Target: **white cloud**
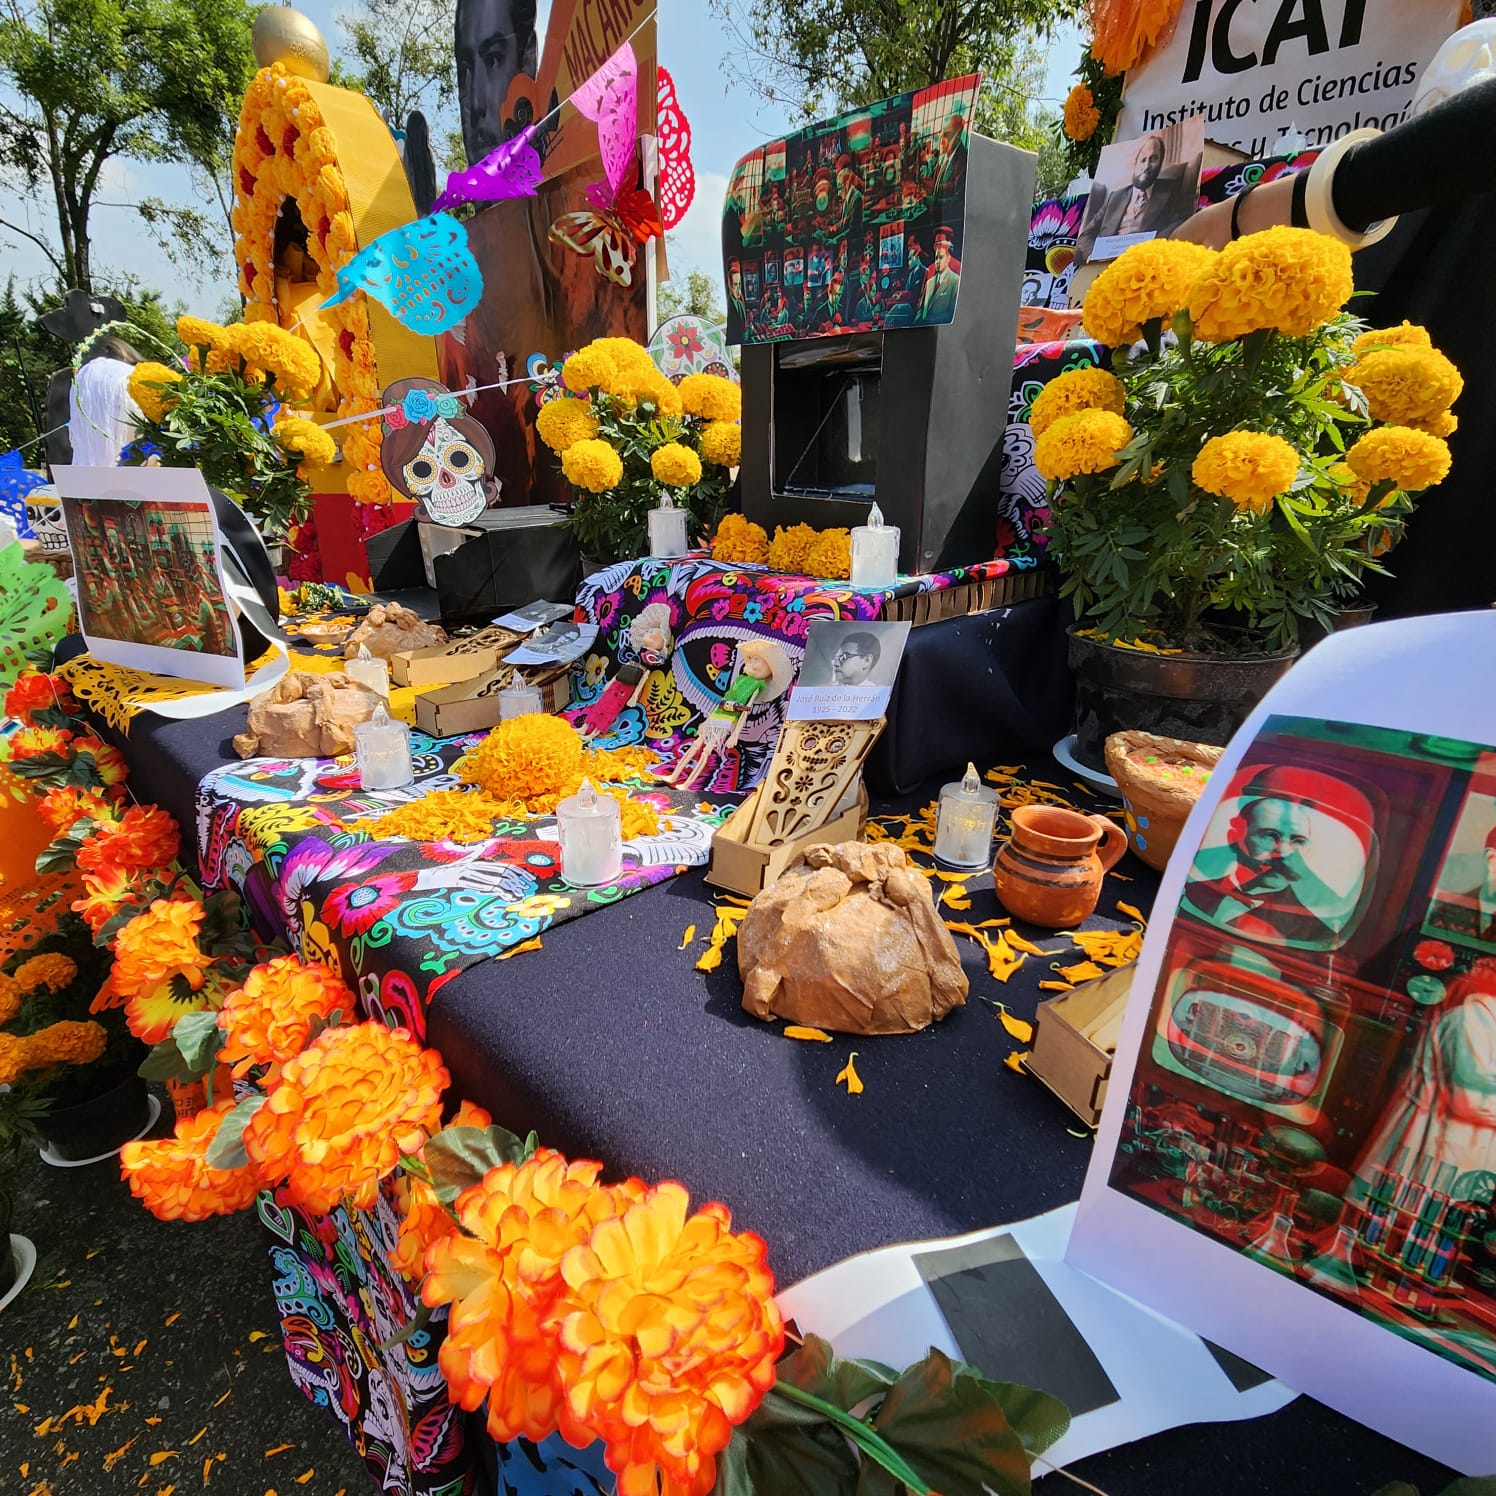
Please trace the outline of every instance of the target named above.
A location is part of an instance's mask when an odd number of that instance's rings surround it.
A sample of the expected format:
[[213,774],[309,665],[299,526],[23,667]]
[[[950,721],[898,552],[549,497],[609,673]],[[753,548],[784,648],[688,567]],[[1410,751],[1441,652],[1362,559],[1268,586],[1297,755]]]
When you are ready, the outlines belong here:
[[721,289],[723,280],[721,245],[721,224],[722,208],[728,185],[728,178],[722,174],[698,171],[695,198],[680,224],[670,232],[670,264],[673,277],[683,278],[692,268],[705,271]]

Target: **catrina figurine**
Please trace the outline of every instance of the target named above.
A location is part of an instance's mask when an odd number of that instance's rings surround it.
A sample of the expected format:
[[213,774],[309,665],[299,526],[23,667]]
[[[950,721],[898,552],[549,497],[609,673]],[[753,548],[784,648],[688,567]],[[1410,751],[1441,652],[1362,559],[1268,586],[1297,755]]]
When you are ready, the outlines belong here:
[[749,715],[757,707],[778,699],[793,682],[793,667],[784,649],[776,641],[750,638],[736,645],[737,667],[723,698],[701,725],[694,741],[670,771],[656,776],[663,782],[691,788],[703,772],[710,776],[713,756],[726,757],[740,739]]
[[418,502],[428,518],[442,525],[456,526],[471,522],[497,497],[499,482],[493,475],[495,449],[491,435],[455,395],[434,380],[414,376],[394,383],[385,391],[386,414],[381,459],[386,477],[399,493]]
[[602,736],[611,730],[624,710],[637,704],[651,671],[664,668],[669,662],[673,646],[669,604],[653,603],[646,606],[630,623],[627,638],[638,659],[622,664],[599,698],[586,709],[578,720],[578,728],[586,738]]

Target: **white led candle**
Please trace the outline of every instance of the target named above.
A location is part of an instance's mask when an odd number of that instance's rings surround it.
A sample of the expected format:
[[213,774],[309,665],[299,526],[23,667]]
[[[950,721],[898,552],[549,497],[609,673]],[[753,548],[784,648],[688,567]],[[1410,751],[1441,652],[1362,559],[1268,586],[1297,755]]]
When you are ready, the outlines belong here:
[[863,588],[888,588],[897,581],[900,527],[885,525],[880,509],[875,502],[870,512],[866,526],[852,528],[850,545],[851,555],[851,585]]
[[662,498],[660,505],[648,512],[650,555],[657,558],[674,558],[686,555],[688,549],[687,536],[687,510],[676,507],[668,490]]
[[391,720],[382,701],[369,720],[354,726],[356,757],[361,787],[367,791],[400,788],[413,782],[413,768],[410,747],[410,728],[402,722]]
[[387,660],[371,656],[365,644],[360,643],[356,657],[344,661],[344,673],[358,684],[388,699],[389,695],[389,669]]
[[507,721],[519,716],[542,713],[544,709],[543,695],[539,687],[521,681],[499,691],[500,721]]
[[621,806],[613,797],[596,793],[589,779],[584,778],[577,795],[562,800],[557,808],[557,821],[561,853],[561,873],[566,882],[578,887],[595,887],[615,881],[622,871]]
[[940,793],[934,853],[937,861],[958,868],[983,868],[991,861],[991,848],[998,803],[997,791],[983,785],[973,764],[969,764],[962,781],[947,784]]

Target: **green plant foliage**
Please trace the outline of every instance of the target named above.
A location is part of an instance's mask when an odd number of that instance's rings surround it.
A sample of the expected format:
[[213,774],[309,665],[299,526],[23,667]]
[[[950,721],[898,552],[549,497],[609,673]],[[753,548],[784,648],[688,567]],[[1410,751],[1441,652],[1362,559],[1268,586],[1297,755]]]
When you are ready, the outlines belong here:
[[523,1140],[500,1126],[487,1127],[447,1127],[427,1143],[422,1151],[424,1170],[416,1169],[433,1187],[440,1202],[449,1208],[463,1190],[481,1181],[489,1170],[506,1163],[521,1163],[533,1155],[539,1141],[534,1131]]
[[1085,141],[1074,141],[1064,134],[1062,118],[1055,122],[1055,137],[1062,154],[1064,179],[1067,183],[1082,172],[1094,176],[1102,148],[1112,140],[1120,111],[1124,79],[1123,75],[1108,76],[1087,49],[1083,54],[1074,76],[1090,88],[1101,119],[1094,133]]

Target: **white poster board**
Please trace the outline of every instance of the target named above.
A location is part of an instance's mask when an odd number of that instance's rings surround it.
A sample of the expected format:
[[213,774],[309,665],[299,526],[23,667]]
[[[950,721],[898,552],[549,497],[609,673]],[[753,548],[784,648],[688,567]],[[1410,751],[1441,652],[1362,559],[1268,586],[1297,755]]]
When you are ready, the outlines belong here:
[[1164,875],[1143,946],[1067,1261],[1334,1408],[1469,1475],[1490,1473],[1496,1453],[1496,966],[1478,914],[1466,922],[1444,912],[1481,870],[1465,849],[1496,834],[1496,611],[1411,619],[1332,635],[1289,671],[1233,739],[1190,818]]
[[1128,75],[1115,138],[1124,139],[1156,131],[1193,114],[1205,114],[1207,138],[1258,159],[1269,152],[1278,134],[1293,125],[1317,148],[1360,127],[1389,128],[1403,119],[1422,71],[1460,19],[1462,0],[1195,0],[1181,7],[1172,32]]

